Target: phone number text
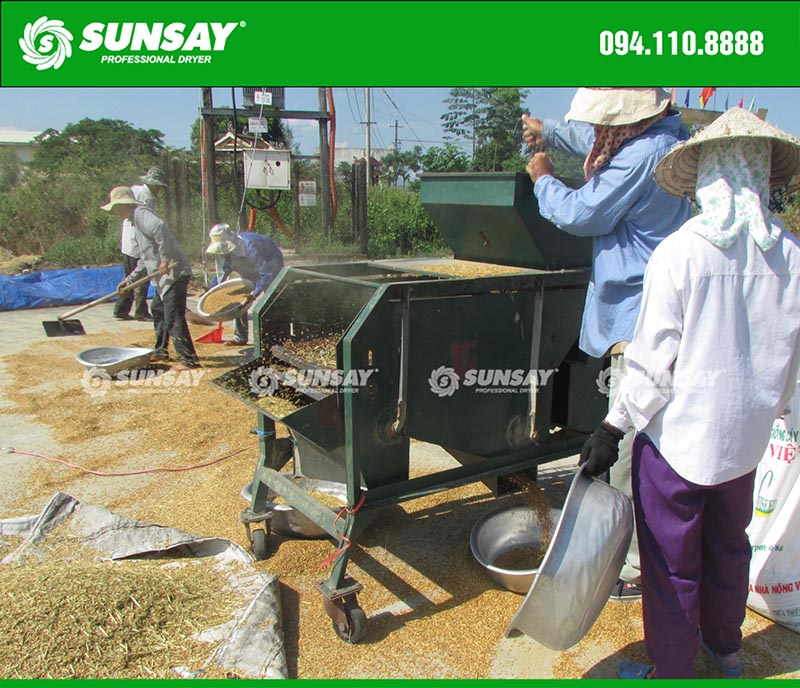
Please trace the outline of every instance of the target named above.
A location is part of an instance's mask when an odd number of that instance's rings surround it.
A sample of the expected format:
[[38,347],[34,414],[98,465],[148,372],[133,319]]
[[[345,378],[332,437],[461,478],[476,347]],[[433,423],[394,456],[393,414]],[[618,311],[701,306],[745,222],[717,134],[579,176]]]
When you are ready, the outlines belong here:
[[660,55],[685,56],[732,56],[755,56],[762,55],[764,51],[764,33],[758,30],[750,31],[715,31],[711,30],[700,34],[690,30],[686,31],[656,32],[647,37],[636,31],[606,31],[601,32],[599,38],[600,54],[604,56],[633,54],[641,56]]

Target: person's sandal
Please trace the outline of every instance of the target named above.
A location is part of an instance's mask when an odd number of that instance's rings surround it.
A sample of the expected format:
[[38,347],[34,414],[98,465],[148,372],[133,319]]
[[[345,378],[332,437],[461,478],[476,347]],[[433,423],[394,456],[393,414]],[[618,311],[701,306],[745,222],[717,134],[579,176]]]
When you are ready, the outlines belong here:
[[638,662],[625,660],[619,664],[617,670],[617,677],[623,679],[646,679],[655,678],[655,667],[653,666]]
[[720,656],[701,639],[701,645],[702,647],[720,671],[728,678],[738,678],[742,676],[743,670],[743,664],[741,660],[733,667],[724,664]]

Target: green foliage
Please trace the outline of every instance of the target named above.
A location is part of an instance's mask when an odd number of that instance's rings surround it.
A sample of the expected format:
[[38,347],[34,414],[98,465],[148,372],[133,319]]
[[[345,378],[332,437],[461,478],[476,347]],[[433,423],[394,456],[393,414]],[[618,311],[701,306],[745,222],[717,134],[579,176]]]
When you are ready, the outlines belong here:
[[73,267],[90,264],[116,264],[120,262],[120,245],[118,236],[110,232],[104,236],[88,236],[60,239],[45,250],[43,258],[47,262],[54,263],[64,267]]
[[529,93],[519,88],[482,88],[484,100],[483,118],[478,128],[478,143],[473,158],[473,169],[477,171],[501,171],[505,169],[504,163],[519,157],[523,144],[521,126],[522,104]]
[[445,251],[446,247],[433,223],[421,204],[418,193],[396,187],[376,187],[370,190],[368,206],[369,257],[379,258],[436,253]]
[[61,133],[50,130],[39,136],[39,143],[32,165],[33,169],[48,173],[55,173],[74,170],[100,169],[120,164],[120,160],[142,158],[155,158],[163,148],[163,133],[156,130],[135,129],[129,123],[119,120],[102,119],[98,120],[84,119],[76,124],[68,124]]
[[420,158],[421,167],[426,172],[436,173],[451,172],[466,172],[469,168],[469,159],[466,153],[457,146],[451,143],[447,143],[441,147],[435,146],[429,147]]
[[440,117],[449,140],[461,140],[466,142],[472,150],[471,169],[475,171],[500,171],[517,168],[522,146],[521,126],[522,104],[529,92],[519,88],[454,88],[444,102],[448,104],[448,111]]
[[8,149],[0,150],[0,193],[4,193],[11,189],[16,183],[22,170],[22,164],[13,150]]
[[585,176],[583,167],[584,163],[583,159],[563,153],[559,151],[549,150],[547,154],[553,164],[555,176],[567,180],[574,180],[579,183],[583,181]]
[[800,192],[796,192],[787,199],[785,203],[785,210],[779,215],[787,228],[796,235],[800,237]]
[[402,179],[403,187],[407,184],[412,174],[419,172],[421,168],[422,146],[415,146],[411,151],[401,151],[393,152],[385,156],[382,160],[382,173],[384,177],[390,185],[397,185],[398,178]]
[[460,87],[451,89],[449,98],[443,100],[447,105],[447,112],[441,115],[443,129],[447,132],[446,138],[466,141],[474,158],[478,137],[478,131],[482,117],[482,88],[464,88]]

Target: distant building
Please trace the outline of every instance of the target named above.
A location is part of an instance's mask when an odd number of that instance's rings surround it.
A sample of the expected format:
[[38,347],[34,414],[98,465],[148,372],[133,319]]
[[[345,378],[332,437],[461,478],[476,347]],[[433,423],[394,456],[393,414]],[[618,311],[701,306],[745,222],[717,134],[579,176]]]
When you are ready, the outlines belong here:
[[[337,165],[342,162],[351,164],[356,160],[364,159],[366,156],[366,148],[362,147],[336,147],[335,152],[335,164]],[[394,151],[390,148],[386,149],[382,148],[371,148],[370,151],[373,162],[373,166],[375,161],[379,162],[387,155]],[[319,155],[319,149],[317,149],[315,154]]]
[[23,162],[29,162],[33,159],[36,147],[39,143],[34,139],[42,133],[41,131],[35,131],[11,129],[4,129],[0,128],[0,150],[6,150],[10,149],[14,150],[18,159]]
[[231,132],[230,131],[214,142],[215,150],[220,153],[233,153],[235,149],[238,155],[244,150],[252,150],[252,148],[270,150],[276,147],[262,139],[256,138],[250,135],[240,134],[236,136]]

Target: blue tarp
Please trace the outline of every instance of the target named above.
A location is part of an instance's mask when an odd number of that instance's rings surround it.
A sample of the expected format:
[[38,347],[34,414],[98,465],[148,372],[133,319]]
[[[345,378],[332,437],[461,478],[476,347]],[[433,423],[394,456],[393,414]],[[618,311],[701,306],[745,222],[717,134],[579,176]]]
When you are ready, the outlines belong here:
[[87,303],[115,291],[124,274],[123,266],[43,271],[16,276],[0,276],[0,311],[78,305]]

